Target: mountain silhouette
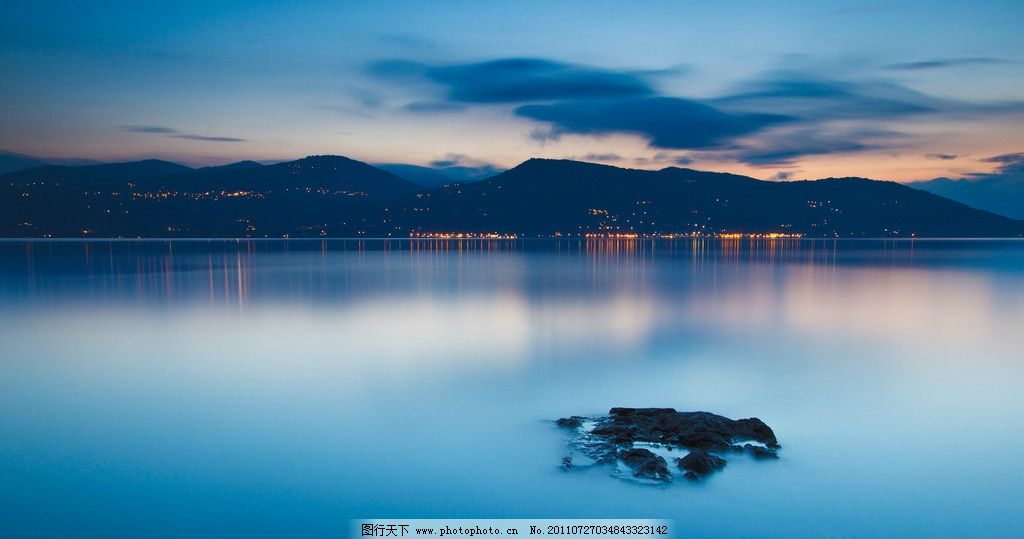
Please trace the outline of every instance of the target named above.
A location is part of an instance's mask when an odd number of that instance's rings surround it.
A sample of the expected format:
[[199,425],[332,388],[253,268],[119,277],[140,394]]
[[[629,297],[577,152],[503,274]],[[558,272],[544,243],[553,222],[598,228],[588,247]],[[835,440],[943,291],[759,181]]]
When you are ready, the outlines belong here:
[[266,165],[251,160],[245,160],[223,165],[203,167],[205,170],[220,169],[238,170],[260,168]]
[[30,156],[12,152],[0,151],[0,174],[5,174],[30,168],[46,165],[46,161]]
[[41,167],[0,176],[0,188],[4,188],[0,233],[7,236],[45,236],[160,237],[164,236],[229,237],[294,234],[318,236],[338,213],[337,208],[349,206],[356,200],[375,197],[390,197],[416,191],[418,186],[361,162],[338,156],[313,156],[267,166],[252,162],[196,169],[157,160],[85,167]]
[[269,165],[248,162],[196,169],[158,160],[79,167],[44,166],[0,176],[0,235],[20,237],[268,237],[295,236],[399,237],[428,233],[497,233],[531,236],[637,233],[647,235],[672,234],[783,233],[817,237],[1019,237],[1024,231],[1023,223],[896,183],[858,178],[833,178],[811,181],[769,182],[738,175],[671,167],[656,171],[638,170],[567,160],[532,159],[486,180],[427,189],[370,165],[340,156],[315,156]]
[[100,162],[92,159],[72,158],[44,158],[8,151],[0,150],[0,175],[9,173],[47,165],[55,165],[78,166],[101,164]]
[[961,179],[939,178],[925,181],[908,183],[908,186],[958,201],[972,207],[989,211],[1016,219],[1024,219],[1024,174],[1020,173],[1016,177],[996,175],[977,179]]
[[459,182],[456,178],[450,176],[435,168],[414,165],[395,163],[374,164],[375,167],[392,173],[423,188],[432,189]]
[[71,182],[87,180],[107,181],[160,176],[185,173],[193,171],[190,167],[166,161],[154,159],[108,164],[102,164],[79,166],[55,165],[46,165],[22,170],[4,175],[3,180],[20,182],[29,181],[62,182]]
[[433,167],[396,163],[384,163],[373,165],[378,168],[385,170],[425,188],[435,188],[454,183],[467,183],[477,181],[491,177],[503,171],[492,166],[484,166],[476,167],[456,165],[443,167]]
[[817,237],[972,236],[1019,236],[1022,223],[895,183],[857,178],[832,178],[812,181],[768,182],[743,176],[672,167],[656,171],[626,169],[605,165],[563,160],[533,159],[485,181],[448,187],[424,193],[402,207],[399,218],[408,229],[428,232],[455,231],[492,232],[537,235],[595,233],[796,233]]

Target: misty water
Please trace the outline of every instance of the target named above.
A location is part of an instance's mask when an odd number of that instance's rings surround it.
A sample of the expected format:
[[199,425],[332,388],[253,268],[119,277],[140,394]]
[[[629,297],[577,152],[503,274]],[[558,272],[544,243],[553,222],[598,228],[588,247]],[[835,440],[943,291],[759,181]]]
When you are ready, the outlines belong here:
[[[0,537],[144,536],[345,536],[350,518],[669,518],[681,536],[869,537],[884,536],[974,537],[1024,534],[1024,253],[1023,241],[747,241],[204,241],[0,241]],[[601,414],[613,406],[660,406],[764,419],[781,441],[780,461],[765,462],[732,455],[726,469],[697,484],[680,480],[659,488],[611,478],[607,469],[560,472],[567,436],[548,420],[564,416]]]

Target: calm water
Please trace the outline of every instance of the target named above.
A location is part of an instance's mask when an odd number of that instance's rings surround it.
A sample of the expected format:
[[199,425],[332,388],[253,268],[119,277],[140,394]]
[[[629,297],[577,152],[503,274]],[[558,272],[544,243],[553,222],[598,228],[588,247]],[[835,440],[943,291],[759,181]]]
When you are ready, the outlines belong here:
[[[349,518],[651,517],[673,519],[686,536],[1022,536],[1024,525],[1024,241],[549,242],[112,242],[0,242],[0,536],[218,536],[345,536]],[[566,439],[545,419],[600,413],[615,405],[707,410],[734,417],[759,416],[775,429],[783,446],[780,462],[732,458],[726,470],[700,485],[679,482],[663,489],[614,480],[599,470],[567,474],[557,469]]]

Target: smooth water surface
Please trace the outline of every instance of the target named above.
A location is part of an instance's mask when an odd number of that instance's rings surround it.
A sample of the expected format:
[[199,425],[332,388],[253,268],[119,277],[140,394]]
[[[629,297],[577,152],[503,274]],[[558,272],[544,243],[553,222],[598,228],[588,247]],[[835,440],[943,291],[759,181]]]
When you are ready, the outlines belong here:
[[[350,518],[671,517],[682,536],[872,537],[879,536],[975,537],[1024,535],[1024,242],[1016,241],[333,241],[0,241],[0,537],[345,536]],[[612,406],[663,406],[764,419],[784,445],[777,463],[732,457],[726,469],[698,485],[681,481],[659,488],[613,479],[600,468],[568,474],[557,469],[567,440],[547,419],[602,413]]]

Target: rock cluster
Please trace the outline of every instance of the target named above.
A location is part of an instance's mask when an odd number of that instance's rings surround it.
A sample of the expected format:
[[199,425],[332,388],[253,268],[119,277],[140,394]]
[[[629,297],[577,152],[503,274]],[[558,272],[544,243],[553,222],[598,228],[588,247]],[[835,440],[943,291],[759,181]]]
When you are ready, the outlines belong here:
[[[586,466],[614,464],[613,475],[653,482],[669,482],[674,477],[665,458],[654,451],[688,450],[684,456],[674,459],[675,465],[686,479],[697,480],[725,467],[727,461],[720,455],[727,452],[746,453],[756,459],[777,459],[780,446],[772,429],[758,418],[735,420],[707,412],[679,412],[671,408],[629,408],[615,407],[607,415],[595,417],[573,416],[556,420],[557,425],[572,432],[569,448],[589,461]],[[582,467],[570,456],[565,456],[561,468],[568,470]]]

